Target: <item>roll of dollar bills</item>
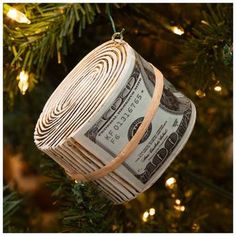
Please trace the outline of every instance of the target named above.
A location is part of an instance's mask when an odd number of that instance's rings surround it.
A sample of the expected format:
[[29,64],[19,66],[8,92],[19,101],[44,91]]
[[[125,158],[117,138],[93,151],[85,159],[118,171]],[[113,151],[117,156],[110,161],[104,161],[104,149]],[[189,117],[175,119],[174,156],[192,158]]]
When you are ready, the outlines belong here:
[[64,168],[67,174],[79,181],[91,180],[99,186],[107,197],[117,204],[131,200],[154,184],[155,182],[167,168],[181,150],[191,134],[195,122],[196,114],[195,107],[191,100],[175,89],[173,85],[163,77],[160,71],[151,64],[143,59],[129,44],[122,40],[111,40],[97,47],[80,61],[55,90],[46,103],[36,125],[34,135],[35,143],[39,149],[48,155]]

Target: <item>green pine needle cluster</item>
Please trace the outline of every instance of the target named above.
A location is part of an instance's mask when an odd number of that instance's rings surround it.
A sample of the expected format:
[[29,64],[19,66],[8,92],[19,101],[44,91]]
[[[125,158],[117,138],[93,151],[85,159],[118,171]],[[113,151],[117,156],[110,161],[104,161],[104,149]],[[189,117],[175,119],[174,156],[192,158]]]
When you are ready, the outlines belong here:
[[73,43],[75,36],[75,32],[77,32],[77,36],[81,37],[83,29],[89,24],[93,23],[97,14],[101,13],[101,11],[98,4],[83,3],[73,4],[56,4],[52,3],[50,4],[37,3],[33,4],[12,4],[13,7],[24,13],[31,22],[30,24],[24,24],[18,23],[10,19],[5,14],[4,21],[4,57],[5,61],[4,66],[4,90],[8,92],[16,92],[17,84],[16,76],[22,71],[26,71],[30,73],[29,82],[29,89],[32,89],[37,81],[41,78],[50,59],[56,55],[58,59],[58,63],[61,63],[62,57],[63,55],[67,55],[69,46]]
[[[204,10],[202,14],[203,18],[192,30],[191,34],[187,36],[186,41],[183,45],[181,56],[176,60],[180,61],[180,68],[186,73],[194,87],[201,88],[202,91],[207,91],[213,88],[216,84],[220,83],[228,87],[232,87],[232,51],[233,37],[232,33],[233,19],[233,10],[231,4],[208,4],[206,10]],[[197,87],[196,85],[196,81],[198,81]]]
[[19,228],[15,227],[12,219],[14,219],[14,214],[22,207],[21,204],[23,200],[19,195],[19,194],[14,191],[11,191],[8,186],[4,186],[3,191],[3,228],[4,232],[19,232]]
[[[99,190],[91,183],[76,183],[69,178],[61,168],[58,168],[58,166],[55,162],[48,158],[44,158],[42,161],[41,166],[43,172],[52,179],[48,184],[53,191],[52,196],[55,200],[55,206],[60,210],[60,215],[58,220],[61,226],[61,231],[69,233],[82,232],[84,233],[89,232],[105,232],[109,228],[110,222],[107,216],[111,209],[112,202],[105,198]],[[54,171],[52,172],[52,168]]]

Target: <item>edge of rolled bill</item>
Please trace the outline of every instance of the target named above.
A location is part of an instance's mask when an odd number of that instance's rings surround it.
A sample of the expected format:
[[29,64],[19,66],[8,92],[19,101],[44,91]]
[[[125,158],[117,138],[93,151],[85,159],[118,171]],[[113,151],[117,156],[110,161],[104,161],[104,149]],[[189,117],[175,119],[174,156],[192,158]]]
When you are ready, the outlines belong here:
[[[119,42],[111,40],[97,47],[82,59],[54,91],[46,103],[35,127],[34,138],[36,146],[59,164],[72,177],[80,175],[88,175],[102,168],[111,162],[123,149],[126,144],[132,139],[142,123],[150,104],[155,86],[163,77],[160,71],[142,58],[139,54],[124,41]],[[136,148],[118,168],[93,181],[109,199],[118,204],[131,200],[154,184],[171,163],[186,143],[193,129],[196,117],[196,110],[192,101],[177,90],[168,80],[164,79],[164,84],[161,94],[160,104],[151,122]]]

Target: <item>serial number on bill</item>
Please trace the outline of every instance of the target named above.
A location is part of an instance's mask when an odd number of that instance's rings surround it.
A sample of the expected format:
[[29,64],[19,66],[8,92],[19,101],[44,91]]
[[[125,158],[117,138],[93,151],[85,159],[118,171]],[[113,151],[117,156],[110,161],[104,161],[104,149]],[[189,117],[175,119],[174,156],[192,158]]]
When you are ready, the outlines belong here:
[[133,101],[128,104],[129,105],[125,111],[122,115],[115,123],[112,127],[105,135],[105,139],[113,144],[115,144],[117,140],[121,139],[120,138],[120,134],[118,133],[117,133],[121,128],[129,119],[130,115],[133,113],[137,106],[139,104],[143,97],[142,94],[138,93],[133,100]]

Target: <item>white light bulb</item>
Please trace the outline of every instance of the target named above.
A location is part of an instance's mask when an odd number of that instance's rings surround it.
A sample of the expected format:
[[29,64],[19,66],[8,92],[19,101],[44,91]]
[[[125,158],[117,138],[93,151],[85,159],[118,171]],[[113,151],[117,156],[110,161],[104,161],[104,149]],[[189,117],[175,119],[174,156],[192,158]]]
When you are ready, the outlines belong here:
[[180,35],[184,34],[184,30],[181,28],[177,26],[172,26],[174,27],[171,27],[172,32],[178,35]]
[[173,189],[176,183],[176,179],[173,177],[171,177],[167,179],[165,183],[166,187],[170,189]]
[[19,23],[23,23],[30,24],[31,22],[23,13],[19,11],[14,8],[10,8],[8,12],[7,11],[7,16],[12,19]]
[[22,70],[17,78],[17,80],[19,80],[18,86],[22,94],[24,95],[27,90],[29,86],[28,80],[29,76],[29,74],[27,72],[23,71]]

